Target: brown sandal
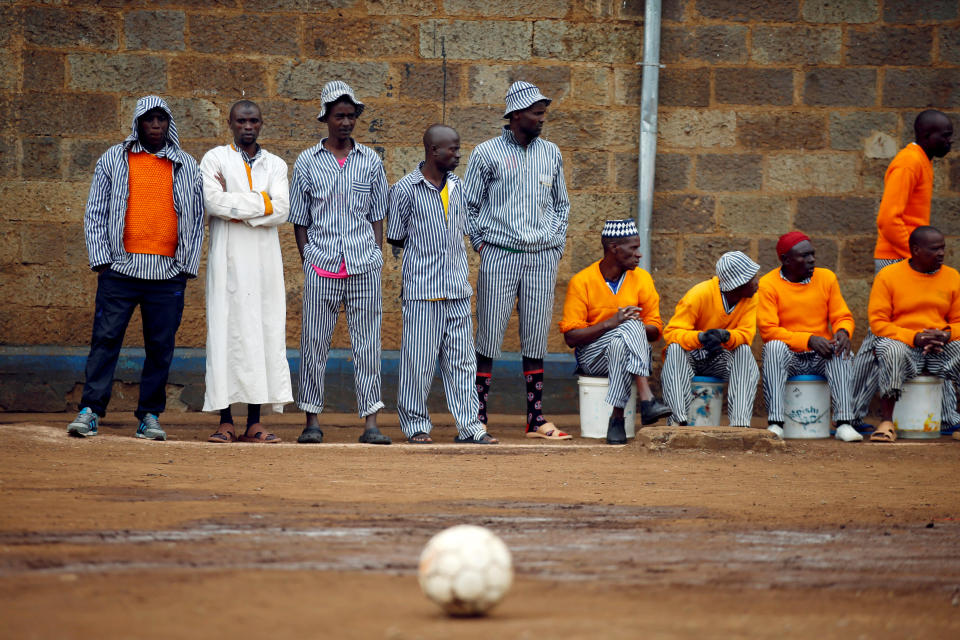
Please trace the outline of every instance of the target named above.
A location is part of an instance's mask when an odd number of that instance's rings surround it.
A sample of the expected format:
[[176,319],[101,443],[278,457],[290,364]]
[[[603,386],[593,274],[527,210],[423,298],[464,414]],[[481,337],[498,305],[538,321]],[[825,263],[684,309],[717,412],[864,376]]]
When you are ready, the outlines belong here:
[[[247,432],[239,438],[239,442],[250,443],[260,443],[269,444],[281,442],[281,439],[274,434],[266,432],[262,430],[262,425],[256,423],[247,427]],[[254,431],[254,436],[247,435],[250,431]]]
[[237,442],[237,438],[234,426],[232,423],[221,423],[217,431],[208,437],[208,442],[217,443],[230,443]]
[[537,427],[536,429],[531,429],[526,432],[526,438],[541,438],[551,440],[565,440],[572,439],[573,436],[561,431],[551,422],[545,422]]
[[882,421],[876,428],[870,437],[870,442],[882,442],[891,443],[897,441],[897,431],[892,421]]

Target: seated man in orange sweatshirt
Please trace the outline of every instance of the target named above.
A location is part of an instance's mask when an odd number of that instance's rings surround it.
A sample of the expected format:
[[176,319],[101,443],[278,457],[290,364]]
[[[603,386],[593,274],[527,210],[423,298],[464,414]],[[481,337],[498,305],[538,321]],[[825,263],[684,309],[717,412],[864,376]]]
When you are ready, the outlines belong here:
[[776,250],[782,266],[767,273],[759,281],[757,324],[763,343],[762,368],[764,397],[768,412],[768,429],[779,437],[783,436],[784,413],[783,396],[788,376],[806,374],[824,375],[830,387],[834,418],[837,423],[836,438],[847,442],[862,441],[863,437],[850,425],[853,415],[851,381],[851,336],[854,329],[853,317],[841,294],[836,275],[831,270],[815,267],[815,250],[808,236],[796,230],[780,236]]
[[900,396],[904,381],[925,373],[956,382],[960,373],[960,272],[943,264],[945,243],[943,234],[935,227],[919,226],[909,236],[910,259],[883,268],[877,275],[870,294],[868,313],[871,329],[877,338],[874,350],[881,394],[881,423],[871,437],[871,441],[890,442],[896,440],[896,430],[892,422],[893,409]]
[[609,376],[609,386],[606,400],[613,408],[607,431],[607,444],[626,444],[624,409],[630,397],[631,385],[636,379],[642,425],[648,425],[670,415],[670,409],[654,397],[647,382],[651,366],[651,350],[648,342],[658,340],[663,325],[659,310],[659,297],[650,274],[639,266],[641,243],[637,226],[632,219],[606,221],[600,237],[605,256],[573,276],[568,286],[563,316],[559,326],[568,346],[573,347],[579,367],[586,375]]
[[734,251],[723,254],[716,264],[716,276],[691,288],[678,303],[674,315],[663,332],[668,346],[660,379],[665,399],[672,411],[674,422],[686,426],[691,398],[691,381],[695,374],[720,378],[728,381],[728,415],[731,426],[750,427],[759,371],[750,347],[756,331],[757,293],[759,265],[742,252]]

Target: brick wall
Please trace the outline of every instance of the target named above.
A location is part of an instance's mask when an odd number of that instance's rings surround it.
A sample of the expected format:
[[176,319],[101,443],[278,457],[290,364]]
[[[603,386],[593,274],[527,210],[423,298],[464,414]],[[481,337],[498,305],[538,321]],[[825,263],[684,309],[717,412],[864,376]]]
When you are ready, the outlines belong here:
[[[466,150],[499,131],[504,91],[515,78],[530,79],[555,99],[544,135],[563,149],[572,203],[570,234],[557,288],[557,316],[569,276],[599,256],[598,227],[603,218],[635,215],[640,72],[634,63],[642,57],[642,0],[241,0],[140,2],[65,0],[57,3],[0,1],[0,194],[5,205],[0,222],[0,341],[9,344],[87,344],[96,278],[87,270],[81,218],[94,163],[101,152],[129,133],[132,105],[145,92],[168,97],[186,148],[198,158],[211,146],[227,142],[226,109],[242,95],[260,102],[266,115],[263,144],[292,163],[299,151],[315,143],[323,130],[316,120],[320,87],[332,77],[348,80],[368,107],[356,129],[357,138],[382,152],[391,182],[416,166],[423,127],[442,118],[460,130]],[[862,334],[872,266],[874,218],[886,162],[911,136],[916,111],[929,106],[960,113],[960,2],[955,0],[664,0],[660,122],[652,260],[666,318],[688,286],[710,275],[717,256],[726,249],[744,249],[771,269],[776,236],[796,226],[814,236],[821,264],[837,270]],[[933,221],[951,235],[950,263],[957,264],[956,236],[960,234],[960,159],[937,161]],[[288,295],[288,345],[298,346],[302,278],[290,228],[283,231]],[[388,253],[384,270],[384,349],[399,347],[398,262]],[[190,283],[180,345],[204,345],[203,280]],[[567,351],[556,332],[550,342],[551,351]],[[139,343],[139,327],[132,327],[129,343]],[[505,348],[517,349],[513,326]],[[335,345],[348,344],[341,326]]]

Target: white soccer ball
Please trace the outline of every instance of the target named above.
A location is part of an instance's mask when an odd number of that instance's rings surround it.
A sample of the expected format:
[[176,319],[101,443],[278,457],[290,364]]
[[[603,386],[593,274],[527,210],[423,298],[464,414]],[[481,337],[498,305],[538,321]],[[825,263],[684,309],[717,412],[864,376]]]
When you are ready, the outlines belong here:
[[458,525],[442,531],[429,540],[420,556],[419,569],[419,581],[424,594],[443,608],[450,616],[475,616],[484,614],[501,600],[512,584],[513,574],[511,554],[500,538],[486,528],[470,525]]

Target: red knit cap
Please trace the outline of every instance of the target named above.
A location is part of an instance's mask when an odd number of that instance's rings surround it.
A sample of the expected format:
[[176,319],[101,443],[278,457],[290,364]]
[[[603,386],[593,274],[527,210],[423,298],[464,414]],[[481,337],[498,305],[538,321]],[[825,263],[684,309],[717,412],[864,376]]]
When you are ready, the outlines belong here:
[[797,231],[791,231],[781,236],[778,241],[776,246],[776,250],[778,258],[786,253],[796,245],[801,242],[810,240],[810,238],[804,233]]

